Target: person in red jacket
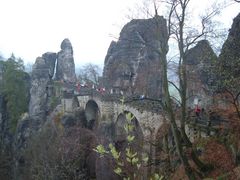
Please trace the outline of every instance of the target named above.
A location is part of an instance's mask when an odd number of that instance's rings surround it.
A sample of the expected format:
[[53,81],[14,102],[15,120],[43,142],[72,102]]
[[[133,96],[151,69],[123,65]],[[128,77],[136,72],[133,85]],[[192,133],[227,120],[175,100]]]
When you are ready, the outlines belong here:
[[200,114],[201,110],[199,106],[197,104],[195,108],[195,113],[197,117],[200,117]]

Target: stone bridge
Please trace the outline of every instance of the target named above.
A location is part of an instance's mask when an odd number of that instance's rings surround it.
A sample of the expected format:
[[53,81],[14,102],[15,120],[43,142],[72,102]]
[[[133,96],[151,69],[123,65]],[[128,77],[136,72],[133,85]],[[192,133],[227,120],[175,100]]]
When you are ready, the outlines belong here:
[[88,123],[94,124],[94,126],[98,126],[104,123],[109,124],[113,123],[116,126],[121,126],[125,121],[123,117],[124,113],[130,112],[135,118],[135,124],[141,132],[144,139],[150,139],[154,140],[159,129],[165,121],[161,108],[160,103],[146,98],[141,99],[140,97],[128,97],[124,99],[122,95],[100,93],[94,90],[90,92],[78,94],[76,92],[74,97],[65,95],[62,100],[62,104],[65,112],[71,113],[73,110],[74,103],[80,104],[78,105],[85,110],[86,120],[87,118]]
[[[125,113],[130,112],[135,118],[135,125],[139,133],[143,135],[143,140],[149,141],[150,140],[155,142],[157,134],[161,131],[167,131],[166,127],[162,125],[167,121],[161,108],[160,100],[145,98],[140,98],[139,96],[125,97],[123,100],[123,96],[117,94],[101,93],[93,89],[89,89],[86,91],[84,91],[80,94],[76,92],[72,95],[65,94],[62,100],[62,105],[65,113],[69,113],[73,112],[75,104],[85,110],[85,113],[88,124],[93,127],[99,127],[103,124],[113,124],[115,128],[119,129],[119,131],[124,131],[123,127],[126,122]],[[205,122],[194,122],[194,116],[191,122],[186,124],[186,132],[192,141],[199,136],[206,136],[210,133],[216,133],[219,122],[214,125],[214,121],[212,121],[212,126],[210,127],[206,124],[208,120],[202,120]],[[198,132],[195,131],[197,126]]]

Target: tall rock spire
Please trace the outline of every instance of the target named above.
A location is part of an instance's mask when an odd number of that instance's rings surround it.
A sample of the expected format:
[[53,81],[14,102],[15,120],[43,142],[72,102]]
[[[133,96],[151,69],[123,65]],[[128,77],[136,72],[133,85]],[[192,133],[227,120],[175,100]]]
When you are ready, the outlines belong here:
[[73,49],[70,41],[68,40],[70,39],[64,39],[62,43],[61,44],[61,50],[57,55],[57,59],[56,76],[56,80],[65,80],[63,81],[68,82],[72,83],[76,81],[75,67],[73,55]]

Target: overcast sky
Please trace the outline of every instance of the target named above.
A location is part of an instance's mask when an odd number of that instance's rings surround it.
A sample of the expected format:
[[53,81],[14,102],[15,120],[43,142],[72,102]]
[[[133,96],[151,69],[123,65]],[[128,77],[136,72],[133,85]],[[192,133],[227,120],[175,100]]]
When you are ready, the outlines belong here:
[[[0,21],[1,25],[0,32],[0,52],[4,57],[9,57],[12,52],[18,57],[22,58],[27,62],[35,62],[36,57],[40,56],[44,53],[49,51],[54,52],[58,52],[60,49],[60,44],[64,38],[69,38],[73,46],[75,62],[75,64],[80,65],[90,62],[96,64],[103,64],[106,53],[111,41],[117,37],[122,27],[127,21],[126,15],[129,15],[129,9],[136,10],[136,4],[137,0],[0,0]],[[228,29],[232,23],[232,19],[240,12],[240,3],[225,9],[220,20],[223,20]],[[203,5],[206,0],[202,0],[200,4],[196,4],[197,8]],[[192,0],[198,2],[200,0]]]

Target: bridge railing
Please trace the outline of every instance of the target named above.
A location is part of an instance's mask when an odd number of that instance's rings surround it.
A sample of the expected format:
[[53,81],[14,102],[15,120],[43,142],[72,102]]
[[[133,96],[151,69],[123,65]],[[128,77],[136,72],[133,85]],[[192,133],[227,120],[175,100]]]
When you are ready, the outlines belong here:
[[227,129],[229,126],[229,122],[225,119],[221,118],[203,117],[199,117],[192,115],[186,123],[190,129],[191,128],[192,128],[201,132],[204,132],[209,135],[211,134],[211,132],[215,133],[219,132],[219,130],[223,129]]

